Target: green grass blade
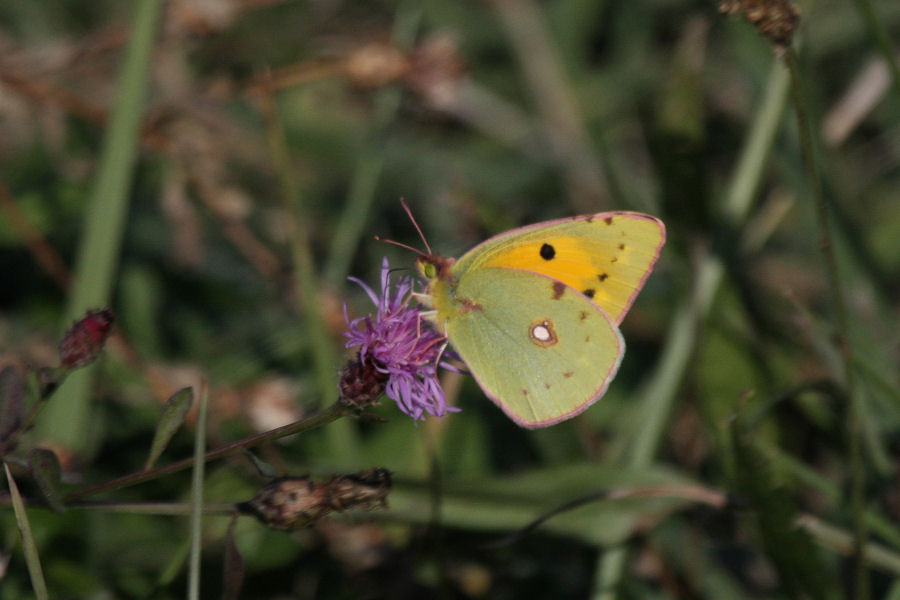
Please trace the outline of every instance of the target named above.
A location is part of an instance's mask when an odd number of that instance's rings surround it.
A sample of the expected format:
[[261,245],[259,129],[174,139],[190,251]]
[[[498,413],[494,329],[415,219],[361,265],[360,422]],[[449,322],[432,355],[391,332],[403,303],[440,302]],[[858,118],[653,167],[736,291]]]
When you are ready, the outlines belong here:
[[28,519],[26,510],[17,486],[7,465],[4,463],[10,494],[17,523],[23,541],[23,551],[34,591],[37,600],[47,600],[49,596],[45,582],[38,552]]
[[[716,257],[707,257],[699,268],[691,297],[674,315],[662,356],[642,395],[644,399],[638,410],[639,417],[633,421],[640,424],[632,443],[629,462],[632,467],[646,466],[651,463],[664,432],[681,378],[690,363],[700,321],[708,311],[719,288],[724,274],[724,265]],[[769,76],[766,94],[752,125],[736,169],[725,193],[721,213],[736,226],[747,218],[754,194],[764,174],[767,158],[788,99],[789,79],[783,65],[776,60]],[[615,597],[614,590],[624,572],[625,562],[625,548],[616,548],[602,554],[597,571],[603,578],[603,585],[595,588],[598,598],[609,600]]]
[[[336,288],[344,284],[354,253],[358,246],[376,198],[375,193],[385,163],[385,153],[383,147],[383,137],[386,129],[393,120],[399,106],[401,97],[400,89],[387,88],[379,91],[375,99],[375,111],[370,138],[361,151],[352,175],[346,208],[342,211],[329,252],[328,261],[324,268],[323,282]],[[400,5],[396,15],[393,36],[394,43],[401,48],[408,48],[414,40],[421,17],[421,5],[417,2],[406,1]]]
[[779,575],[780,584],[789,598],[836,598],[836,582],[823,561],[814,550],[809,533],[792,525],[799,516],[795,504],[791,502],[789,492],[780,483],[764,453],[754,439],[755,431],[748,430],[740,416],[732,421],[732,443],[731,454],[735,462],[736,488],[746,501],[766,553]]
[[[75,268],[72,288],[63,324],[63,328],[92,308],[108,305],[116,272],[129,203],[129,192],[140,142],[140,126],[151,69],[151,58],[162,0],[142,0],[137,3],[133,29],[118,84],[118,93],[105,137],[96,180],[85,211],[84,231]],[[89,443],[97,441],[95,436],[86,434],[89,428],[90,391],[94,367],[75,371],[42,416],[38,429],[42,437],[50,438],[76,451],[87,451]]]
[[207,386],[204,384],[199,397],[199,407],[195,437],[194,454],[194,465],[192,473],[192,488],[190,526],[191,534],[191,545],[189,559],[188,582],[188,599],[193,600],[200,600],[200,569],[202,530],[203,493],[205,464],[204,459],[206,448],[206,427],[208,396]]

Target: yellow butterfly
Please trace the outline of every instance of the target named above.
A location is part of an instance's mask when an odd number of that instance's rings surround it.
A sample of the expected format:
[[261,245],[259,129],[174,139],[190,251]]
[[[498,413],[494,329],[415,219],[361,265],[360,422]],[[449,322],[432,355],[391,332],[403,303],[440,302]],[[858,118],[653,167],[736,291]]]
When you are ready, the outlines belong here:
[[459,260],[428,254],[418,257],[417,266],[429,283],[422,301],[431,308],[426,314],[446,336],[488,397],[519,425],[530,428],[545,427],[578,415],[603,395],[619,367],[625,347],[618,327],[655,264],[665,241],[665,226],[657,217],[635,212],[606,212],[539,223],[494,236],[463,255]]

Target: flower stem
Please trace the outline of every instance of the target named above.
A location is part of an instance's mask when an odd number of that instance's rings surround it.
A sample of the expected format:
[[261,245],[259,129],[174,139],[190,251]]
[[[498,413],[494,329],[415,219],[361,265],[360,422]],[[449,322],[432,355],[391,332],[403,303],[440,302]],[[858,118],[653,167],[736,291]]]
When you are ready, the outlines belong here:
[[[232,455],[265,442],[322,426],[352,413],[345,403],[339,400],[317,414],[284,426],[248,437],[207,452],[203,458],[207,462]],[[95,485],[71,492],[63,498],[66,502],[94,495],[99,493],[123,488],[191,468],[195,459],[191,457],[157,468],[133,473]]]

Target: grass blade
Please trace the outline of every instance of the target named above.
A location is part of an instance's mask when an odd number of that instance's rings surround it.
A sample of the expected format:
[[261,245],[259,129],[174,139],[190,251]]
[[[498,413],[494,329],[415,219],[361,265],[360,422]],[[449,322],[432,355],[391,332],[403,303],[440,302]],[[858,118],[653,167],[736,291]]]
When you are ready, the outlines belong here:
[[[143,0],[137,3],[133,29],[118,84],[118,93],[105,137],[97,175],[85,212],[84,232],[76,264],[71,293],[63,323],[66,328],[89,309],[109,304],[129,205],[128,199],[140,142],[140,126],[151,69],[151,58],[162,2],[158,0]],[[39,425],[39,433],[77,451],[87,449],[88,443],[97,437],[85,434],[89,427],[89,391],[93,377],[93,366],[73,373],[65,387],[61,389],[56,401],[49,405]]]
[[23,541],[23,551],[35,594],[36,600],[48,600],[49,596],[43,574],[38,552],[22,498],[8,466],[4,463],[10,494],[17,523]]
[[193,600],[200,600],[200,569],[202,530],[203,491],[205,464],[204,459],[206,444],[206,426],[208,395],[207,387],[204,381],[201,388],[199,410],[195,435],[194,456],[194,462],[192,477],[191,515],[190,519],[191,541],[189,560],[188,583],[188,599]]

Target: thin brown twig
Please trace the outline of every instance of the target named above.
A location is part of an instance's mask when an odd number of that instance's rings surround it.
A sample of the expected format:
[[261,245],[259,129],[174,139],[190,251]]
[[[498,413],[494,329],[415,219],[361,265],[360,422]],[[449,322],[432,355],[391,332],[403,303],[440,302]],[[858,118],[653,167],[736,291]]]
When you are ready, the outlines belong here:
[[855,599],[864,600],[870,597],[869,581],[866,554],[867,529],[864,517],[865,501],[865,467],[862,454],[861,412],[863,408],[854,365],[853,348],[849,335],[849,320],[845,296],[833,246],[829,210],[822,189],[822,177],[815,153],[815,141],[800,76],[800,68],[793,46],[785,50],[783,57],[791,75],[791,85],[805,171],[810,187],[810,193],[821,238],[821,248],[832,305],[834,326],[837,338],[836,344],[843,360],[843,383],[845,387],[847,400],[847,434],[849,441],[850,463],[850,497],[855,549]]
[[[265,442],[322,426],[341,417],[350,415],[350,408],[340,400],[313,416],[269,431],[263,432],[225,445],[206,453],[205,458],[207,462],[232,455]],[[95,495],[99,493],[123,488],[191,468],[195,460],[191,457],[164,466],[145,471],[136,472],[108,481],[71,492],[64,497],[65,502]]]

